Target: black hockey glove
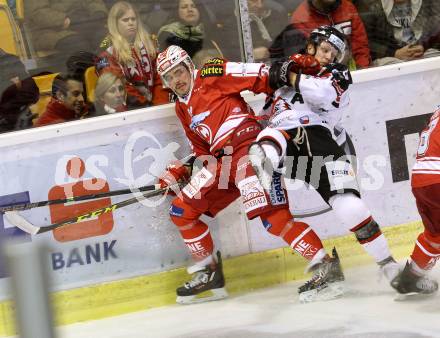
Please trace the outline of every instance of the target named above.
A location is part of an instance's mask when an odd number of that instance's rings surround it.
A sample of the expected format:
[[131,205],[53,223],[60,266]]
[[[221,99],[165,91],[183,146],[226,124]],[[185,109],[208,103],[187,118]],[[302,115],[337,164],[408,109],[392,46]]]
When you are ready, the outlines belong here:
[[342,64],[338,63],[331,63],[326,66],[324,66],[321,72],[322,74],[327,73],[331,73],[332,75],[332,79],[337,82],[340,88],[344,90],[344,91],[348,89],[348,88],[353,82],[352,83],[352,78],[350,72],[346,66]]
[[290,85],[289,77],[290,69],[293,65],[293,61],[289,60],[287,61],[277,61],[272,64],[269,71],[269,85],[274,91],[281,87]]
[[321,69],[319,62],[311,55],[298,54],[294,54],[289,57],[289,59],[283,62],[279,61],[274,63],[271,67],[269,73],[269,84],[271,88],[275,90],[283,86],[289,86],[293,85],[290,83],[289,74],[291,72],[298,74],[316,75]]

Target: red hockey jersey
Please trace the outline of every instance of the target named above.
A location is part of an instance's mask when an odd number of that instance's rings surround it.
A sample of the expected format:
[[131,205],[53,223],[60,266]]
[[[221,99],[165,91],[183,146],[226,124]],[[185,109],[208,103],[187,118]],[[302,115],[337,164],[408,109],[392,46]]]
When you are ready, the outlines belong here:
[[176,103],[176,113],[182,124],[196,156],[210,154],[215,155],[216,151],[220,150],[230,138],[234,130],[245,120],[250,117],[254,119],[254,113],[241,96],[240,92],[247,90],[257,93],[272,93],[269,84],[268,68],[264,64],[256,63],[241,63],[229,62],[219,59],[212,59],[199,70],[195,72],[195,81],[192,90],[188,96],[184,98],[179,97]]
[[416,162],[412,170],[412,177],[411,182],[413,188],[421,187],[438,183],[440,183],[440,124],[438,123],[440,118],[440,109],[438,109],[431,117],[427,127],[423,130],[421,134],[417,153]]

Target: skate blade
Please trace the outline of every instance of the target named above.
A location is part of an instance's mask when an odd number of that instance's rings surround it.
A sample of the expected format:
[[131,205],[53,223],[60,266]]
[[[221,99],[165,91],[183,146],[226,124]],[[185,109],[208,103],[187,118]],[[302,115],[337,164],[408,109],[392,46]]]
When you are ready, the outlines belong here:
[[424,293],[410,292],[412,293],[402,294],[397,294],[394,299],[394,301],[399,302],[406,302],[424,300],[429,299],[433,297],[434,295],[434,293],[426,294],[428,293]]
[[211,301],[219,300],[228,297],[228,294],[225,288],[219,288],[215,289],[211,289],[196,295],[186,296],[177,296],[176,301],[179,304],[186,305],[206,302]]
[[299,296],[299,303],[308,303],[318,301],[324,301],[338,298],[342,296],[345,292],[345,285],[343,281],[339,282],[329,283],[327,286],[319,290],[315,289],[300,293]]

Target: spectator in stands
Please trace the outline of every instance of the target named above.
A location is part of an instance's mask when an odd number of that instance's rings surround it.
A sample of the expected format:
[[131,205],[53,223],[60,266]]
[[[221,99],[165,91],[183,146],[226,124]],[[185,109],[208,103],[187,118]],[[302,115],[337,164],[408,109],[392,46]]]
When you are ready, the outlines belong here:
[[5,52],[4,50],[0,49],[0,132],[4,132],[28,128],[32,126],[32,118],[34,117],[30,110],[30,106],[38,101],[39,97],[39,90],[34,81],[27,73],[23,64],[17,56]]
[[276,0],[276,2],[280,3],[286,10],[289,14],[295,11],[296,9],[303,0]]
[[[358,68],[368,67],[370,63],[370,55],[367,35],[364,26],[357,10],[349,0],[304,0],[291,15],[291,23],[280,36],[276,38],[276,43],[272,46],[271,51],[272,57],[277,58],[281,56],[288,56],[292,51],[297,52],[301,50],[301,46],[306,38],[308,38],[312,30],[320,26],[327,25],[334,26],[342,31],[350,39],[352,56]],[[298,44],[292,48],[292,45],[285,45],[286,41]],[[299,32],[303,34],[305,39],[301,39]],[[285,54],[288,49],[289,54]]]
[[126,111],[127,109],[126,101],[127,95],[125,88],[125,79],[119,75],[115,74],[111,72],[106,72],[99,77],[95,90],[95,108],[96,110],[93,116],[97,116],[110,114],[120,112]]
[[271,0],[247,0],[248,5],[250,22],[251,27],[254,56],[255,61],[263,61],[269,59],[269,47],[273,42],[274,38],[284,29],[288,21],[287,11],[279,4]]
[[[279,3],[273,0],[247,0],[253,47],[253,55],[255,60],[260,61],[265,61],[269,59],[269,48],[272,44],[274,40],[280,33],[288,23],[288,14],[284,7]],[[219,9],[219,19],[224,31],[221,42],[222,48],[226,57],[233,61],[238,61],[241,59],[240,46],[240,41],[238,37],[239,28],[237,19],[238,11],[232,1],[232,3]]]
[[59,52],[59,57],[64,62],[67,57],[78,51],[95,51],[100,42],[105,36],[105,19],[107,15],[107,10],[105,5],[102,0],[75,1],[71,0],[24,0],[24,8],[26,24],[31,34],[32,45],[36,51]]
[[[137,10],[139,14],[142,23],[145,29],[152,34],[156,34],[162,26],[166,24],[171,18],[174,6],[171,0],[129,0],[130,4],[134,6]],[[104,0],[108,8],[111,8],[118,0]]]
[[193,62],[196,69],[199,69],[206,63],[210,60],[214,58],[223,58],[223,56],[218,50],[214,49],[203,49],[195,54],[195,55],[192,59]]
[[103,51],[98,59],[96,66],[98,74],[109,71],[123,75],[126,81],[127,100],[128,106],[139,107],[143,107],[168,102],[168,92],[163,89],[161,81],[157,75],[155,63],[156,61],[156,48],[150,36],[143,27],[140,21],[136,10],[129,2],[121,1],[113,5],[109,13],[108,20],[108,24],[109,36],[100,44]]
[[58,74],[53,82],[52,89],[52,96],[51,100],[44,111],[39,118],[35,121],[34,125],[39,126],[70,121],[84,118],[88,113],[88,109],[85,103],[84,96],[84,88],[83,84],[77,77],[70,75],[66,75]]
[[175,14],[170,23],[164,26],[159,30],[158,34],[159,50],[164,50],[171,45],[176,45],[182,48],[192,57],[199,51],[203,49],[217,49],[221,53],[219,46],[215,40],[216,31],[216,27],[210,23],[209,17],[204,6],[195,0],[177,0]]
[[358,0],[359,11],[365,25],[367,31],[371,53],[375,65],[382,65],[411,60],[423,57],[440,55],[440,1],[436,0],[420,0],[416,1],[408,0],[383,0],[379,1],[365,0]]

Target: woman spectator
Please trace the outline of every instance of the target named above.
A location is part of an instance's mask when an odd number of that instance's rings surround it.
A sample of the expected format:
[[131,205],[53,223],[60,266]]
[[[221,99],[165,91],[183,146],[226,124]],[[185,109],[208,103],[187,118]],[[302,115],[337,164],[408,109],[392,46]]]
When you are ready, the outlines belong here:
[[126,81],[127,101],[130,106],[141,107],[168,102],[168,93],[163,88],[159,77],[157,76],[155,63],[156,55],[156,49],[150,36],[143,27],[139,20],[139,16],[133,6],[129,2],[121,1],[113,5],[109,13],[107,24],[108,24],[109,35],[103,42],[100,47],[104,50],[98,59],[96,66],[97,72],[101,74],[107,71],[111,71],[115,73],[119,73],[125,77]]
[[207,32],[209,28],[211,36],[215,27],[212,25],[211,27],[207,27],[207,21],[209,21],[209,17],[203,5],[198,3],[194,0],[177,0],[176,14],[173,18],[171,23],[164,26],[159,30],[158,34],[159,50],[164,50],[171,45],[176,45],[182,48],[192,57],[199,51],[203,49],[217,49],[221,55],[220,48],[216,42],[208,36]]
[[91,115],[93,116],[97,116],[110,114],[120,112],[127,111],[126,97],[127,99],[127,93],[125,89],[125,79],[120,76],[115,74],[111,72],[106,72],[99,77],[95,90],[95,106],[96,112]]

